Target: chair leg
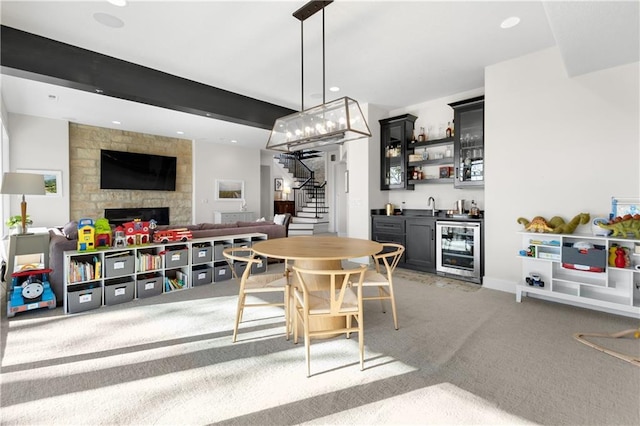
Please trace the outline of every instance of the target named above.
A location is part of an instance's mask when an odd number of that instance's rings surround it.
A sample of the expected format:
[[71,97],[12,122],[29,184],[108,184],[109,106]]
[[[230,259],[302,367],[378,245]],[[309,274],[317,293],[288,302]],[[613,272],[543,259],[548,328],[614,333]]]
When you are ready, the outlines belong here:
[[386,313],[386,310],[383,297],[385,297],[385,294],[382,287],[380,286],[378,286],[378,294],[380,298],[380,301],[383,314],[384,313]]
[[290,308],[289,287],[288,284],[285,288],[283,305],[285,313],[285,331],[286,339],[288,342],[289,338],[290,324],[289,325],[290,319]]
[[304,321],[305,346],[305,350],[307,369],[307,377],[310,377],[310,339],[308,325],[308,317],[306,317]]
[[235,322],[232,342],[235,343],[237,338],[237,334],[239,326],[239,324],[241,321],[243,314],[244,301],[245,297],[243,293],[238,296],[238,303]]
[[397,317],[396,307],[395,298],[392,285],[389,288],[390,301],[391,305],[394,324],[395,330],[399,329]]
[[364,370],[364,330],[363,323],[362,319],[363,319],[361,314],[359,314],[357,318],[358,324],[359,349],[360,361],[360,365],[361,371]]
[[393,291],[391,294],[391,312],[393,315],[393,325],[397,331],[398,328],[398,315],[396,312],[396,300],[394,296],[393,298]]
[[[352,321],[351,315],[347,315],[346,318],[346,326],[347,330],[349,330],[351,327],[351,319]],[[350,331],[348,331],[346,333],[346,338],[349,339],[351,334]]]

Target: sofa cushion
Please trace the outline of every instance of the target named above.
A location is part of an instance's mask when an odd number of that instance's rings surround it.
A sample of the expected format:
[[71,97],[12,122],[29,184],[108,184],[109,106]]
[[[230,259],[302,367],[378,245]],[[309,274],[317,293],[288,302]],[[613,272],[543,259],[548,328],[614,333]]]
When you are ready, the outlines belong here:
[[213,229],[235,228],[238,227],[236,223],[219,224],[209,223],[204,223],[200,224],[200,229],[204,230]]
[[259,222],[252,221],[250,222],[242,221],[238,221],[237,224],[238,227],[252,227],[268,225],[273,225],[274,223],[269,221]]
[[77,240],[78,238],[78,225],[77,221],[71,221],[64,225],[64,226],[62,230],[63,233],[67,239],[72,240]]

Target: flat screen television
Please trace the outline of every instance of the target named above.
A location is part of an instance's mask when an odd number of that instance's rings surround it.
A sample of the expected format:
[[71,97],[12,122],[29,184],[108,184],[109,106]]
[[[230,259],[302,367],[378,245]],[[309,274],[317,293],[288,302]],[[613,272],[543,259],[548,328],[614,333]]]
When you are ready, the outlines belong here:
[[176,170],[177,158],[175,157],[107,150],[101,150],[100,175],[100,189],[109,189],[145,190],[168,191],[175,191],[176,181]]

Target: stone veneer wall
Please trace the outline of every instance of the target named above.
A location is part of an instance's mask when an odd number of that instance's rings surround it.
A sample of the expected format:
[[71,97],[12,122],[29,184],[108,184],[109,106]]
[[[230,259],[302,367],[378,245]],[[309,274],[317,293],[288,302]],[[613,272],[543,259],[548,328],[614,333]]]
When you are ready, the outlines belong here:
[[[192,216],[192,144],[190,140],[158,136],[70,123],[69,132],[70,204],[71,221],[82,218],[90,218],[95,219],[103,217],[105,208],[166,207],[170,207],[170,224],[191,224]],[[100,149],[102,149],[171,156],[177,157],[177,172],[176,191],[105,190],[100,189]]]

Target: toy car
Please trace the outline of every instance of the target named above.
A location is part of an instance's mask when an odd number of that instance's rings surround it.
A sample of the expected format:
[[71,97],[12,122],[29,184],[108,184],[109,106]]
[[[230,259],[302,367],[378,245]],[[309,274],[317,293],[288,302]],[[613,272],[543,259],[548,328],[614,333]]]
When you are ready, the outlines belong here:
[[53,270],[49,269],[37,269],[33,270],[20,271],[13,273],[10,286],[7,304],[7,317],[13,317],[17,313],[45,307],[53,310],[56,306],[56,299],[48,280],[48,274]]
[[544,287],[544,283],[542,280],[540,275],[536,273],[530,273],[528,277],[525,278],[525,281],[531,286]]

